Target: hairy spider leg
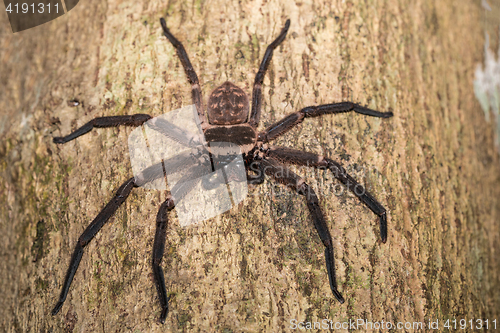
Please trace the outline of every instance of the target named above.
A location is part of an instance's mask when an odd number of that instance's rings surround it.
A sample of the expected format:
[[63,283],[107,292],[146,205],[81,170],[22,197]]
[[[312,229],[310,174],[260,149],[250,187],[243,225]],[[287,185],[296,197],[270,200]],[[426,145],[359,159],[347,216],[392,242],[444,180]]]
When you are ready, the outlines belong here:
[[54,137],[52,142],[60,144],[66,143],[76,138],[89,132],[94,128],[116,127],[124,125],[125,126],[139,126],[145,123],[148,127],[169,138],[187,147],[194,148],[203,145],[200,136],[191,133],[164,119],[157,117],[153,118],[146,114],[134,114],[136,115],[124,116],[117,116],[101,117],[95,118],[90,121],[67,136],[63,137]]
[[94,127],[96,128],[117,127],[122,125],[127,126],[134,126],[136,127],[141,125],[145,122],[152,118],[151,116],[146,114],[133,114],[135,115],[119,116],[99,117],[91,120],[70,134],[64,137],[54,137],[53,140],[54,143],[62,144],[70,141],[91,131]]
[[329,114],[335,114],[353,111],[362,114],[374,117],[385,118],[393,117],[393,112],[381,112],[367,108],[351,102],[342,102],[340,103],[329,104],[314,106],[309,106],[304,108],[297,112],[285,116],[284,118],[268,127],[265,131],[259,133],[258,140],[266,143],[276,138],[302,122],[305,118],[312,117],[316,117]]
[[201,128],[204,129],[208,126],[202,106],[202,98],[201,89],[197,75],[190,61],[186,51],[184,47],[181,42],[174,37],[167,27],[166,23],[164,18],[160,18],[160,21],[164,34],[174,47],[176,48],[177,54],[183,66],[189,82],[192,88],[192,97],[193,103],[196,107],[201,124]]
[[55,306],[52,311],[52,315],[56,315],[59,311],[66,299],[69,289],[82,257],[84,248],[93,238],[127,198],[135,185],[134,178],[132,177],[122,184],[111,201],[105,206],[88,227],[84,231],[79,238],[70,262],[58,303]]
[[194,168],[180,179],[172,189],[166,200],[161,205],[156,218],[156,228],[152,256],[152,261],[153,275],[160,303],[162,309],[159,320],[163,325],[169,312],[168,299],[165,283],[164,273],[161,264],[164,252],[166,237],[166,229],[168,225],[168,212],[175,207],[175,202],[178,202],[188,194],[201,180],[200,176],[204,174],[204,168],[200,164],[200,168]]
[[[352,178],[340,164],[330,159],[311,153],[283,147],[271,147],[268,152],[268,156],[276,159],[284,163],[288,163],[296,165],[307,166],[319,168],[324,170],[328,169],[333,173],[334,177],[341,181],[352,193],[358,197],[360,201],[364,204],[374,213],[379,217],[381,239],[383,243],[386,243],[387,237],[387,220],[385,208],[353,178]],[[361,187],[361,192],[358,188]]]
[[[147,126],[159,133],[187,147],[192,148],[198,148],[202,149],[204,144],[203,139],[200,134],[201,134],[201,130],[199,134],[195,134],[186,131],[186,129],[181,128],[165,119],[157,117],[146,123]],[[160,149],[162,147],[155,147]]]
[[285,25],[279,35],[267,48],[264,56],[258,71],[255,78],[252,94],[252,105],[249,124],[256,129],[259,123],[261,113],[262,93],[262,85],[265,74],[269,66],[270,62],[272,58],[273,52],[282,42],[285,38],[288,30],[290,26],[290,19],[287,19]]
[[[191,163],[197,158],[188,153],[185,153],[149,167],[136,177],[132,177],[122,184],[113,198],[100,212],[80,236],[74,250],[61,292],[60,297],[58,302],[52,311],[52,315],[56,315],[59,311],[67,297],[68,292],[83,255],[83,250],[109,219],[125,201],[131,192],[132,188],[140,186],[150,181],[163,177],[165,172],[169,174],[177,172],[185,169],[187,162],[192,159]],[[203,174],[206,166],[200,165],[194,168],[186,175],[177,182],[171,192],[176,200],[181,200],[192,188],[185,185],[187,181]],[[161,282],[157,282],[158,291],[166,288],[160,285]],[[191,182],[192,186],[196,186],[196,182]],[[160,294],[160,301],[163,299]]]
[[161,323],[164,323],[169,311],[168,302],[168,298],[165,283],[164,273],[161,264],[164,252],[166,237],[166,231],[168,224],[168,212],[173,209],[175,205],[173,200],[170,196],[161,205],[156,218],[156,229],[153,248],[152,259],[153,274],[158,295],[162,311],[159,319]]
[[265,158],[260,162],[263,167],[265,174],[282,184],[293,189],[299,194],[304,196],[315,227],[322,242],[325,247],[325,258],[331,291],[340,303],[344,303],[344,299],[338,290],[337,286],[335,268],[333,245],[332,238],[323,214],[319,205],[319,201],[317,196],[311,187],[300,177],[272,158]]

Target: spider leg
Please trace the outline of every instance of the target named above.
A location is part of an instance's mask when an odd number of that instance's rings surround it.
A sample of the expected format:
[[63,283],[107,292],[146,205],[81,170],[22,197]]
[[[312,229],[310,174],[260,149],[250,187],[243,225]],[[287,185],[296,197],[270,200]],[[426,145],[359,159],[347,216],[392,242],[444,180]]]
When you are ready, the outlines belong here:
[[187,147],[192,147],[201,146],[202,142],[200,136],[187,131],[163,118],[157,117],[152,118],[151,116],[144,114],[134,114],[136,115],[124,116],[115,116],[95,118],[65,137],[53,137],[53,143],[63,144],[89,132],[94,128],[117,127],[121,125],[130,126],[139,126],[145,123],[148,127],[161,134]]
[[297,112],[290,114],[267,128],[264,132],[259,133],[259,141],[268,142],[276,138],[302,122],[305,118],[312,117],[316,117],[328,114],[332,114],[343,113],[353,111],[362,114],[374,117],[387,118],[394,116],[392,112],[381,112],[367,108],[351,102],[340,102],[342,103],[327,104],[323,105],[306,107]]
[[153,248],[152,264],[155,283],[162,310],[159,321],[164,323],[169,311],[168,304],[168,298],[165,283],[164,273],[162,267],[160,266],[164,252],[166,237],[166,230],[168,222],[168,212],[174,208],[174,202],[170,196],[161,206],[158,212],[156,220],[156,229]]
[[134,182],[134,178],[131,178],[123,183],[118,190],[113,198],[101,211],[80,236],[74,250],[61,292],[60,297],[58,302],[52,311],[52,315],[56,315],[59,311],[66,299],[69,289],[82,257],[84,247],[90,242],[103,226],[116,211],[127,198],[131,192],[132,188],[136,186]]
[[94,127],[96,128],[117,127],[122,125],[127,126],[139,126],[151,118],[151,116],[144,114],[134,114],[136,115],[119,116],[101,117],[93,119],[70,134],[64,137],[54,137],[53,140],[54,143],[62,144],[70,141],[91,131]]
[[[387,239],[387,218],[385,209],[371,194],[364,189],[364,187],[348,174],[344,168],[338,163],[322,156],[311,153],[283,147],[271,147],[268,152],[268,156],[275,158],[281,162],[304,166],[308,166],[325,169],[329,169],[333,173],[334,177],[341,181],[351,192],[357,196],[359,200],[367,206],[374,213],[379,216],[381,239],[384,244]],[[361,187],[362,191],[357,190]]]
[[198,135],[188,132],[184,129],[170,122],[165,119],[159,117],[155,117],[150,121],[146,123],[146,125],[161,134],[187,147],[194,148],[203,145],[202,138]]
[[205,173],[202,165],[195,167],[187,174],[182,177],[175,185],[165,201],[161,205],[156,218],[156,229],[153,248],[152,262],[153,274],[156,287],[162,311],[159,320],[163,324],[168,314],[169,309],[168,304],[168,298],[165,283],[164,275],[161,263],[164,252],[166,237],[166,230],[168,223],[168,212],[175,207],[175,203],[179,203],[199,182],[200,180],[199,176]]
[[177,54],[183,66],[187,76],[192,88],[192,99],[197,109],[198,115],[201,123],[202,129],[207,125],[204,113],[202,107],[202,103],[201,90],[198,78],[196,73],[190,61],[186,51],[184,47],[181,42],[174,37],[167,27],[166,23],[164,18],[160,18],[160,22],[163,29],[164,34],[174,47],[176,48]]
[[[168,159],[164,159],[160,162],[152,165],[146,168],[139,173],[135,175],[135,183],[137,187],[143,187],[147,184],[157,179],[186,169],[186,166],[192,165],[196,165],[200,161],[198,159],[199,155],[188,152],[182,152],[177,155],[172,157]],[[209,172],[205,170],[205,174]]]
[[292,188],[299,194],[305,196],[308,208],[319,236],[325,247],[325,259],[331,290],[334,295],[341,304],[344,303],[344,299],[337,288],[332,238],[320,207],[318,198],[313,190],[309,185],[305,183],[303,179],[282,165],[277,161],[271,158],[266,158],[261,161],[265,174],[288,187]]
[[252,95],[252,106],[249,124],[255,128],[258,124],[260,119],[261,110],[262,94],[261,87],[263,82],[264,76],[269,66],[270,62],[272,58],[273,52],[281,43],[285,38],[288,30],[290,26],[290,21],[288,18],[285,25],[279,35],[267,48],[264,56],[258,71],[255,78]]
[[[153,180],[164,176],[164,172],[170,174],[185,169],[186,165],[195,161],[196,157],[192,156],[188,153],[184,153],[165,161],[151,166],[145,169],[139,174],[123,183],[117,191],[115,195],[94,219],[91,223],[80,236],[74,250],[61,292],[60,297],[58,302],[52,311],[52,315],[56,315],[59,311],[65,301],[70,287],[82,257],[84,248],[95,236],[109,219],[125,201],[134,187],[142,186],[147,183]],[[191,176],[195,172],[199,174],[203,172],[203,168],[200,166],[195,168],[188,176]],[[176,189],[177,197],[181,198],[185,193]],[[180,185],[173,188],[182,187]]]

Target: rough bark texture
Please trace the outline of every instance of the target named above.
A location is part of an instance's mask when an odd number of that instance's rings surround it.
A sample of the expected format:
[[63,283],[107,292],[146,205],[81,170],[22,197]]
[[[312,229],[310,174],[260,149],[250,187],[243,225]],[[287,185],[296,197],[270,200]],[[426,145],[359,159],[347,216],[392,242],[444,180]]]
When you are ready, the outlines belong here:
[[[342,322],[352,320],[411,322],[453,318],[500,320],[499,258],[500,254],[500,162],[493,143],[494,134],[472,92],[474,67],[483,60],[484,28],[479,1],[375,0],[280,2],[240,1],[108,1],[82,0],[76,8],[56,21],[12,35],[5,13],[0,15],[0,139],[0,291],[0,330],[7,332],[261,332],[289,331],[290,320]],[[386,244],[381,244],[376,217],[351,194],[342,194],[331,175],[299,170],[319,193],[335,244],[337,274],[346,303],[340,306],[329,289],[322,245],[311,222],[304,200],[270,182],[253,189],[243,204],[196,227],[182,228],[172,213],[164,259],[171,310],[164,326],[156,322],[160,312],[150,266],[156,212],[167,193],[137,189],[87,248],[67,300],[57,317],[49,314],[57,300],[72,251],[79,235],[131,173],[127,144],[128,128],[97,130],[65,145],[53,145],[51,137],[66,134],[97,116],[142,113],[158,115],[191,103],[189,83],[173,48],[162,35],[158,18],[165,17],[172,32],[183,42],[199,76],[205,98],[218,85],[228,79],[249,91],[266,46],[279,32],[287,17],[292,23],[287,39],[276,52],[264,82],[261,128],[302,107],[350,99],[380,110],[393,110],[396,117],[384,120],[349,114],[309,119],[276,143],[326,155],[342,162],[389,210],[389,236]],[[497,32],[498,18],[487,22]],[[490,34],[495,51],[499,35]],[[74,98],[82,102],[76,107],[69,106]]]

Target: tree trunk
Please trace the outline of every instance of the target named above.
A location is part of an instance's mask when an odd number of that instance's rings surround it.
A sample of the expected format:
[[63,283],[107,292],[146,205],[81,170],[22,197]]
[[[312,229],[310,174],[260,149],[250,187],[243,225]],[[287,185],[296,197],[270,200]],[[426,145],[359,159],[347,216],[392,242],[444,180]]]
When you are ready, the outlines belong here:
[[[499,238],[500,161],[494,145],[494,126],[486,121],[473,92],[474,68],[483,61],[484,29],[489,29],[492,48],[498,49],[499,3],[492,4],[496,19],[482,20],[484,13],[478,1],[353,1],[273,2],[237,1],[181,2],[93,1],[81,1],[75,9],[52,22],[12,35],[5,14],[0,23],[1,107],[0,266],[0,328],[6,332],[136,332],[165,331],[275,332],[292,330],[295,323],[319,322],[333,326],[352,321],[407,323],[406,331],[420,331],[412,322],[438,321],[441,330],[447,319],[482,319],[500,325]],[[251,188],[245,201],[232,210],[196,226],[182,227],[172,211],[163,263],[171,309],[164,326],[157,322],[160,312],[150,264],[157,210],[167,192],[137,189],[85,249],[84,256],[61,312],[53,318],[49,313],[57,301],[72,251],[80,234],[131,174],[127,143],[131,128],[98,129],[64,145],[53,144],[52,137],[65,135],[95,117],[141,113],[157,115],[191,104],[190,86],[173,46],[163,37],[158,18],[165,17],[172,33],[183,43],[198,74],[205,99],[220,84],[229,79],[250,94],[254,77],[266,48],[290,17],[292,23],[286,39],[275,52],[263,85],[263,107],[260,130],[301,107],[350,100],[381,111],[393,110],[394,118],[382,119],[348,113],[309,119],[274,143],[321,154],[341,162],[388,210],[389,238],[381,244],[377,217],[335,181],[331,174],[295,168],[318,193],[334,242],[338,283],[347,303],[339,304],[330,291],[324,260],[324,249],[313,225],[303,198],[267,180],[263,185]]]

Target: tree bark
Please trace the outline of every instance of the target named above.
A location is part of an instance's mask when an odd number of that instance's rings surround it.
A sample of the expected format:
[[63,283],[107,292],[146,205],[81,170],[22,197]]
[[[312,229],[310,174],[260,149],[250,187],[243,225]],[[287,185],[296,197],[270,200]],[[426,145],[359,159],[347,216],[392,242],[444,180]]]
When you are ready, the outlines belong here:
[[[352,1],[272,2],[238,1],[180,2],[94,1],[82,1],[64,17],[27,31],[12,35],[5,14],[0,21],[1,98],[0,191],[0,289],[3,295],[0,308],[0,328],[6,332],[164,332],[224,332],[291,331],[294,323],[332,321],[331,325],[362,319],[374,323],[438,322],[441,330],[447,319],[500,320],[499,256],[500,252],[500,161],[494,145],[494,126],[487,122],[473,92],[474,68],[483,61],[484,27],[479,1]],[[51,138],[68,134],[94,117],[146,113],[156,116],[192,103],[189,83],[172,46],[163,36],[158,18],[165,17],[172,33],[183,43],[199,77],[205,99],[220,84],[229,79],[250,94],[254,77],[267,46],[278,34],[288,17],[292,21],[287,37],[276,51],[264,81],[261,129],[302,107],[351,100],[381,111],[393,110],[394,118],[380,119],[350,113],[309,119],[274,143],[325,155],[343,164],[388,210],[389,237],[386,244],[381,244],[377,217],[335,181],[331,174],[295,168],[318,193],[334,240],[338,283],[347,303],[339,304],[331,293],[326,272],[323,247],[310,218],[304,199],[269,181],[251,189],[245,201],[232,210],[196,226],[183,228],[171,212],[163,265],[170,299],[170,312],[164,325],[157,323],[160,309],[152,276],[151,257],[156,212],[167,192],[136,189],[85,250],[84,256],[61,312],[53,318],[49,313],[57,301],[71,255],[79,235],[131,174],[127,143],[130,128],[97,129],[65,145],[55,145]],[[498,49],[498,19],[489,19],[490,39],[493,49]],[[414,326],[406,331],[420,331]]]

